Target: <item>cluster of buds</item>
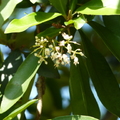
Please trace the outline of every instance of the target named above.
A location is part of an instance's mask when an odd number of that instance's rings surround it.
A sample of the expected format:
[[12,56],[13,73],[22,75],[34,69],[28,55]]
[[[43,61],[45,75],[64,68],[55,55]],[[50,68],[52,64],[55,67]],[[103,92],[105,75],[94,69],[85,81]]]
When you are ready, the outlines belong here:
[[[35,37],[36,41],[35,45],[32,47],[36,47],[37,48],[33,51],[39,51],[35,53],[35,57],[36,56],[40,58],[38,62],[38,63],[43,62],[45,62],[45,64],[48,64],[46,60],[49,57],[53,60],[55,64],[54,63],[55,67],[58,67],[60,64],[65,65],[70,64],[70,58],[73,59],[75,65],[79,64],[78,58],[77,56],[78,54],[82,56],[84,56],[84,55],[81,50],[82,49],[79,49],[73,50],[71,44],[78,44],[78,45],[80,44],[74,41],[72,41],[70,40],[74,37],[67,35],[69,34],[63,33],[62,34],[63,38],[64,38],[63,40],[58,42],[58,40],[56,43],[56,40],[47,40],[47,39],[42,37],[40,38],[36,37],[38,36]],[[66,49],[66,51],[64,54],[64,49]]]

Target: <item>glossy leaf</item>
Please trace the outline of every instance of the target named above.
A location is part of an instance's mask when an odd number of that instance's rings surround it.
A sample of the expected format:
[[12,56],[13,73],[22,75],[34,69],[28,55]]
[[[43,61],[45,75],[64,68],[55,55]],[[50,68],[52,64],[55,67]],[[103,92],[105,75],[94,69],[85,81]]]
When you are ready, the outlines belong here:
[[61,13],[64,15],[66,15],[66,14],[67,10],[66,12],[67,8],[67,4],[68,0],[49,0],[54,7]]
[[55,18],[59,16],[61,16],[61,14],[59,13],[50,13],[38,12],[34,12],[32,13],[31,13],[27,15],[26,16],[21,18],[22,19],[15,19],[10,22],[5,31],[5,33],[20,32],[21,32],[27,29],[32,26],[33,26],[46,22]]
[[89,21],[89,24],[98,34],[102,39],[105,44],[113,54],[113,56],[114,54],[116,58],[120,61],[120,52],[119,54],[120,48],[120,37],[114,34],[112,34],[114,33],[110,31],[110,30],[103,26],[95,22],[91,21],[90,23]]
[[118,0],[113,0],[115,1],[111,0],[90,0],[90,1],[84,4],[77,9],[76,12],[89,15],[120,15],[120,1]]
[[86,20],[82,17],[78,17],[78,18],[67,21],[69,22],[64,22],[64,23],[66,26],[70,24],[74,24],[74,26],[77,30],[81,28],[86,22]]
[[103,16],[102,15],[105,26],[115,34],[119,36],[120,36],[120,28],[119,30],[120,26],[120,16],[119,15],[115,15],[113,16]]
[[[96,101],[91,91],[89,81],[89,76],[85,66],[83,60],[81,56],[77,57],[79,58],[79,64],[75,66],[73,63],[73,61],[71,61],[70,74],[70,78],[69,83],[71,99],[72,111],[75,116],[77,114],[82,115],[87,115],[92,116],[98,118],[100,118],[100,112]],[[93,108],[94,105],[94,110]]]
[[51,120],[99,120],[97,119],[89,116],[85,116],[81,115],[82,116],[76,115],[72,115],[70,116],[63,116],[54,118]]
[[[8,57],[7,57],[3,63],[1,68],[0,71],[0,79],[1,77],[0,81],[1,87],[0,85],[0,90],[1,94],[3,94],[6,86],[11,77],[14,75],[20,65],[23,61],[21,54],[21,52],[19,51],[11,51],[11,52]],[[0,97],[0,101],[1,103],[1,99]]]
[[[21,2],[23,0],[2,0],[0,7],[0,27],[6,19],[8,19],[14,10],[17,4]],[[11,8],[11,6],[12,6],[12,7]]]
[[37,99],[32,99],[34,100],[31,100],[26,103],[18,108],[12,112],[6,117],[2,120],[10,120],[14,118],[16,116],[23,111],[28,107],[37,101]]
[[26,59],[21,65],[18,69],[15,75],[14,76],[7,85],[5,91],[1,104],[0,114],[1,113],[2,113],[6,111],[14,105],[22,96],[26,91],[32,78],[33,78],[36,73],[38,69],[41,64],[42,63],[38,64],[38,58],[33,55],[35,54],[30,54]]
[[120,97],[120,91],[119,86],[116,79],[109,66],[105,59],[95,48],[91,43],[90,41],[81,30],[80,33],[82,38],[82,42],[84,46],[85,54],[87,58],[86,59],[87,67],[93,83],[97,92],[98,95],[100,99],[103,104],[109,111],[118,116],[120,116],[120,101],[119,103]]

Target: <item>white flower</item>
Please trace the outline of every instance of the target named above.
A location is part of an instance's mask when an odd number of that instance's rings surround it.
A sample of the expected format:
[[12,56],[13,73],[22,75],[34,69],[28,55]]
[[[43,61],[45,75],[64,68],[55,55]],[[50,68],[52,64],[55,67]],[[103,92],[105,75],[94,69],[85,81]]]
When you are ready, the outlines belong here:
[[59,48],[61,47],[57,46],[55,47],[56,51],[59,51],[61,49]]
[[75,57],[74,59],[74,63],[75,65],[79,64],[78,57]]
[[64,33],[62,33],[63,38],[66,40],[70,40],[74,37],[71,35],[70,37],[68,34]]
[[54,60],[55,60],[57,56],[56,53],[52,52],[51,55],[51,59]]
[[49,48],[53,48],[53,45],[51,44],[50,43]]
[[65,64],[69,64],[70,62],[70,61],[69,57],[65,54],[62,55],[63,61]]
[[59,46],[65,46],[65,41],[63,40],[61,41],[60,42]]
[[50,55],[50,49],[49,48],[45,48],[45,55],[48,56]]
[[57,59],[55,62],[55,67],[58,67],[60,65],[60,61]]
[[69,43],[66,48],[67,48],[68,51],[67,51],[70,55],[72,51],[72,47]]

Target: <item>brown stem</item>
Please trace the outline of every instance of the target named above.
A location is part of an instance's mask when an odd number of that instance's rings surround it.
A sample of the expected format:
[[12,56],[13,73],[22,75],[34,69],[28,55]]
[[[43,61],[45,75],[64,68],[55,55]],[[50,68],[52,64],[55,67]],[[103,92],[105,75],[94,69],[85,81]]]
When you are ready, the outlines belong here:
[[44,95],[45,91],[45,78],[41,76],[40,76],[37,81],[36,86],[38,94],[38,100],[39,98],[37,105],[37,111],[35,120],[39,120],[41,115],[42,109],[42,96]]

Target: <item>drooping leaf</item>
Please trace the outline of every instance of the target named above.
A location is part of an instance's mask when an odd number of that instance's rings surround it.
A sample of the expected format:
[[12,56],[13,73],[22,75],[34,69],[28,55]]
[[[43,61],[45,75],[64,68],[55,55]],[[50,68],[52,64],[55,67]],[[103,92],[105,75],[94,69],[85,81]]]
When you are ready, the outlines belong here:
[[80,33],[82,38],[82,42],[84,47],[86,57],[86,62],[89,74],[90,74],[91,78],[96,90],[98,95],[100,99],[103,104],[109,111],[118,116],[120,116],[120,101],[119,103],[120,97],[120,91],[119,86],[116,79],[109,66],[105,59],[95,48],[91,43],[90,41],[80,29]]
[[26,91],[32,78],[33,78],[36,73],[38,69],[41,64],[42,63],[38,64],[38,58],[34,56],[33,52],[32,54],[30,54],[22,64],[21,64],[16,73],[14,76],[7,85],[5,90],[3,98],[1,104],[0,113],[2,113],[6,111],[14,105],[22,96]]
[[113,15],[115,16],[111,15],[113,16],[101,16],[103,17],[103,21],[106,27],[110,30],[115,34],[119,36],[120,36],[120,28],[119,30],[120,26],[120,16],[118,15]]
[[99,120],[97,119],[89,116],[85,116],[81,115],[82,116],[76,115],[72,115],[70,116],[63,116],[54,118],[51,120]]
[[118,0],[113,0],[115,1],[111,0],[90,0],[90,1],[84,4],[77,9],[76,12],[89,15],[120,15],[120,1]]
[[76,29],[80,29],[86,22],[85,18],[81,17],[79,17],[74,19],[67,21],[69,22],[64,22],[64,23],[66,26],[70,24],[74,24],[74,26]]
[[89,24],[97,33],[102,39],[105,44],[117,59],[120,61],[120,55],[119,50],[120,52],[120,45],[119,47],[120,43],[120,37],[114,34],[112,34],[114,33],[110,31],[110,30],[103,26],[95,22],[91,21],[90,23],[89,21]]
[[[100,118],[100,112],[96,101],[91,91],[89,81],[89,76],[85,66],[83,60],[81,56],[78,56],[79,60],[79,64],[75,66],[73,63],[73,61],[71,61],[70,74],[70,78],[69,83],[71,99],[72,111],[75,116],[77,114],[82,115],[87,115],[92,116],[98,118]],[[94,105],[94,110],[93,108]]]
[[37,101],[37,99],[32,99],[34,100],[31,100],[26,103],[15,110],[8,115],[8,116],[3,119],[4,120],[9,120],[13,119],[13,118],[24,110],[31,105]]
[[64,15],[66,15],[66,14],[67,10],[66,12],[67,8],[67,4],[68,0],[49,0],[54,7],[61,13]]
[[[17,4],[21,2],[23,0],[3,0],[1,1],[0,10],[0,27],[6,19],[8,19],[14,10]],[[12,7],[11,8],[11,6],[12,6]]]
[[[6,59],[3,64],[1,69],[0,70],[0,77],[1,77],[0,81],[1,87],[0,85],[0,90],[1,94],[3,94],[6,86],[11,77],[12,77],[17,70],[20,65],[23,61],[22,59],[21,52],[19,51],[12,51]],[[0,103],[1,101],[2,96],[0,99]]]
[[21,18],[22,19],[15,19],[10,22],[5,31],[5,33],[20,32],[21,32],[27,29],[32,26],[33,26],[46,22],[59,16],[61,16],[61,14],[59,13],[50,13],[38,12],[35,12],[31,13],[27,15],[26,16]]

